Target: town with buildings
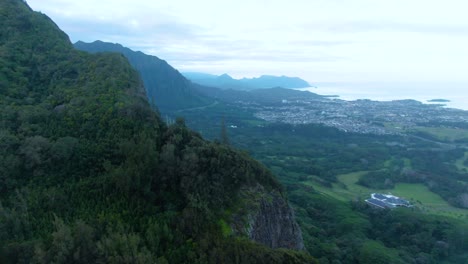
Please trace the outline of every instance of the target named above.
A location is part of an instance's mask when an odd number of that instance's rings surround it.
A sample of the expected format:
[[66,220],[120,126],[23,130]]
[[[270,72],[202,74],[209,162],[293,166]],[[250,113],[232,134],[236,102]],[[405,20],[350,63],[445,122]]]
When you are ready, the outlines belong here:
[[276,122],[294,124],[322,124],[328,126],[337,128],[342,131],[366,134],[389,135],[399,135],[412,128],[418,126],[427,126],[445,124],[457,128],[457,124],[468,124],[468,111],[450,108],[446,108],[439,104],[424,104],[414,100],[384,101],[385,102],[366,100],[347,101],[336,99],[325,99],[321,100],[297,100],[291,101],[287,100],[283,100],[279,103],[266,105],[244,105],[254,109],[256,117],[271,122]]

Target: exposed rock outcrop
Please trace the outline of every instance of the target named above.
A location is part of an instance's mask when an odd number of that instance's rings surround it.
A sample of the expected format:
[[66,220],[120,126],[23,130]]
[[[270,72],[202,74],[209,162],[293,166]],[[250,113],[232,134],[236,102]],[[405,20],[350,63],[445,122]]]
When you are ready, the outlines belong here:
[[463,193],[459,195],[458,196],[458,201],[461,207],[464,208],[468,208],[468,193]]
[[232,228],[234,233],[245,236],[254,241],[265,245],[271,248],[283,248],[299,250],[304,250],[304,244],[301,230],[295,219],[294,212],[280,192],[276,190],[267,191],[262,186],[258,185],[254,188],[250,188],[243,191],[245,197],[244,202],[249,204],[243,208],[248,212],[240,216],[240,214],[235,214]]

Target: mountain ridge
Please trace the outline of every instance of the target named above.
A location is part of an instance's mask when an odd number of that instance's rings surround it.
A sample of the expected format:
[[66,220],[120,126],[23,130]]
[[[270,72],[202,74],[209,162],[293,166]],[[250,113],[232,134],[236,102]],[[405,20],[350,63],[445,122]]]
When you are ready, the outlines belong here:
[[217,75],[195,72],[181,72],[185,77],[190,80],[201,85],[215,87],[223,89],[245,90],[264,89],[276,87],[280,87],[289,89],[298,88],[305,88],[311,86],[308,82],[298,77],[279,76],[269,75],[262,75],[258,77],[235,79],[226,73],[221,75]]
[[154,103],[162,112],[171,111],[202,106],[212,103],[210,99],[205,97],[192,88],[193,84],[189,81],[170,65],[166,61],[154,56],[148,55],[140,51],[134,51],[120,44],[105,42],[97,40],[91,43],[86,43],[80,40],[74,44],[74,47],[80,50],[93,53],[102,52],[115,52],[123,54],[129,61],[132,66],[139,72],[144,83],[149,101]]
[[[67,36],[45,15],[32,11],[23,0],[5,0],[0,3],[0,49],[6,56],[0,57],[0,92],[5,96],[0,97],[0,190],[0,263],[210,263],[229,262],[235,259],[243,263],[308,263],[314,260],[304,252],[283,249],[276,250],[261,244],[261,239],[251,240],[233,234],[229,226],[236,214],[242,222],[251,214],[276,217],[267,210],[258,213],[246,207],[251,197],[242,193],[242,189],[260,185],[264,190],[251,193],[267,202],[278,196],[287,215],[292,215],[283,190],[270,171],[244,153],[225,145],[206,141],[198,134],[188,129],[183,119],[178,119],[174,125],[167,126],[149,105],[141,78],[125,57],[114,53],[91,54],[74,49]],[[262,226],[276,230],[279,226],[267,222]],[[302,238],[298,232],[292,232],[292,240]],[[288,243],[291,249],[300,249],[301,244],[293,245]],[[262,240],[269,240],[268,233],[262,232]],[[291,217],[286,223],[298,227]]]

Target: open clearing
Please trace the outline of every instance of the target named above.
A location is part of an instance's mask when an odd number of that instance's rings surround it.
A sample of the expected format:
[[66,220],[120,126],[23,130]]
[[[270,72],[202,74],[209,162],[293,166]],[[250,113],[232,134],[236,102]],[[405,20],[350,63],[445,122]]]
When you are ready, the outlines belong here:
[[338,177],[338,183],[334,183],[332,188],[328,188],[320,185],[313,178],[305,182],[304,183],[313,187],[319,192],[321,193],[342,201],[348,201],[356,199],[363,200],[370,196],[370,194],[375,192],[386,193],[390,193],[406,199],[423,211],[428,213],[448,216],[456,218],[468,218],[468,210],[457,208],[450,205],[438,195],[432,192],[423,184],[397,183],[394,189],[380,190],[372,189],[356,184],[360,177],[366,173],[366,171],[361,171],[352,173],[339,175]]
[[456,140],[467,139],[468,137],[468,130],[464,129],[451,128],[437,127],[425,127],[420,126],[412,128],[413,130],[421,132],[426,133],[442,141],[452,142]]
[[464,163],[467,159],[468,161],[468,152],[465,152],[464,156],[457,160],[455,164],[457,168],[461,171],[465,171],[464,170],[468,171],[468,167],[464,165]]

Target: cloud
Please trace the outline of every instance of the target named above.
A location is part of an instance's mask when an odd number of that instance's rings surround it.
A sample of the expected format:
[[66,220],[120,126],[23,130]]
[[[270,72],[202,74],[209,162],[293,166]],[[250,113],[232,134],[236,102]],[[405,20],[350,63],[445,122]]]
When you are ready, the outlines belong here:
[[338,24],[322,25],[322,29],[329,31],[340,33],[351,33],[374,32],[405,32],[410,33],[433,34],[441,35],[464,36],[468,36],[468,25],[439,24],[406,23],[405,22],[387,21],[356,21],[352,22],[340,23]]
[[[140,19],[111,20],[100,18],[72,18],[68,17],[62,21],[58,19],[63,30],[72,36],[73,41],[80,40],[90,42],[97,40],[119,43],[132,49],[155,55],[177,65],[189,65],[205,63],[220,63],[224,61],[254,61],[286,62],[323,61],[335,61],[343,59],[337,56],[325,54],[321,51],[305,52],[316,47],[339,45],[346,45],[347,41],[328,41],[324,40],[298,41],[278,40],[275,45],[270,45],[271,40],[255,39],[233,39],[229,34],[221,35],[209,34],[206,29],[199,26],[182,23],[178,21],[159,21]],[[288,49],[289,45],[295,46],[297,49]],[[277,45],[282,41],[285,45]]]
[[291,41],[290,44],[294,45],[303,46],[307,46],[326,47],[343,45],[347,45],[356,43],[356,41],[344,40],[294,40],[296,41]]
[[[262,61],[267,63],[284,62],[327,61],[334,61],[342,59],[338,56],[328,54],[324,51],[313,49],[330,46],[344,45],[348,42],[323,39],[304,40],[282,36],[280,29],[271,29],[270,33],[274,35],[274,40],[270,36],[262,36],[267,33],[259,29],[255,29],[258,34],[250,35],[238,35],[228,30],[222,31],[211,31],[213,25],[191,23],[189,17],[177,17],[177,12],[173,14],[164,9],[154,8],[153,3],[146,3],[144,8],[129,3],[121,0],[116,0],[114,4],[84,0],[80,2],[57,0],[40,1],[42,10],[52,17],[66,33],[70,35],[73,42],[79,40],[90,42],[97,40],[119,43],[132,49],[155,55],[177,65],[220,63],[231,61]],[[253,32],[253,28],[247,28],[246,32]],[[227,22],[220,20],[220,25]]]
[[460,0],[456,5],[453,1],[357,0],[345,1],[341,0],[247,1],[226,1],[204,0],[196,1],[176,0],[170,1],[128,0],[83,0],[79,1],[65,0],[28,0],[33,9],[42,11],[53,19],[70,37],[72,41],[82,40],[88,42],[99,40],[122,44],[134,50],[141,51],[164,59],[177,68],[217,73],[234,71],[245,76],[268,73],[291,74],[302,73],[305,78],[328,80],[361,79],[389,80],[405,78],[417,80],[425,79],[468,80],[464,71],[468,57],[466,50],[468,43],[468,23],[465,12],[466,2]]
[[182,23],[175,21],[159,21],[129,18],[121,20],[116,20],[93,18],[67,18],[59,17],[57,20],[63,30],[72,36],[72,39],[77,40],[88,40],[91,38],[97,38],[101,39],[112,38],[119,36],[122,38],[142,37],[155,38],[159,37],[161,43],[167,42],[172,43],[189,39],[195,38],[199,35],[203,35],[196,32],[201,30],[196,26]]
[[255,40],[237,40],[229,38],[229,36],[210,36],[193,34],[195,35],[184,35],[189,37],[183,40],[191,44],[179,43],[164,43],[168,45],[154,45],[159,39],[140,36],[133,39],[124,39],[130,47],[162,58],[176,65],[200,64],[209,63],[220,63],[224,61],[245,61],[246,65],[250,61],[260,61],[268,63],[283,62],[303,62],[318,61],[325,62],[343,60],[344,58],[339,56],[327,54],[326,52],[318,50],[310,51],[310,49],[315,49],[315,46],[305,47],[309,43],[294,44],[298,49],[292,49],[278,45],[269,45],[269,41]]
[[179,64],[187,64],[211,62],[232,61],[257,61],[273,63],[282,62],[326,62],[344,60],[344,57],[333,56],[322,54],[304,54],[300,52],[291,52],[278,50],[274,51],[267,51],[263,52],[255,51],[243,52],[238,50],[227,52],[227,49],[220,49],[218,46],[218,50],[210,53],[196,54],[190,51],[184,52],[165,52],[165,58],[170,61]]

